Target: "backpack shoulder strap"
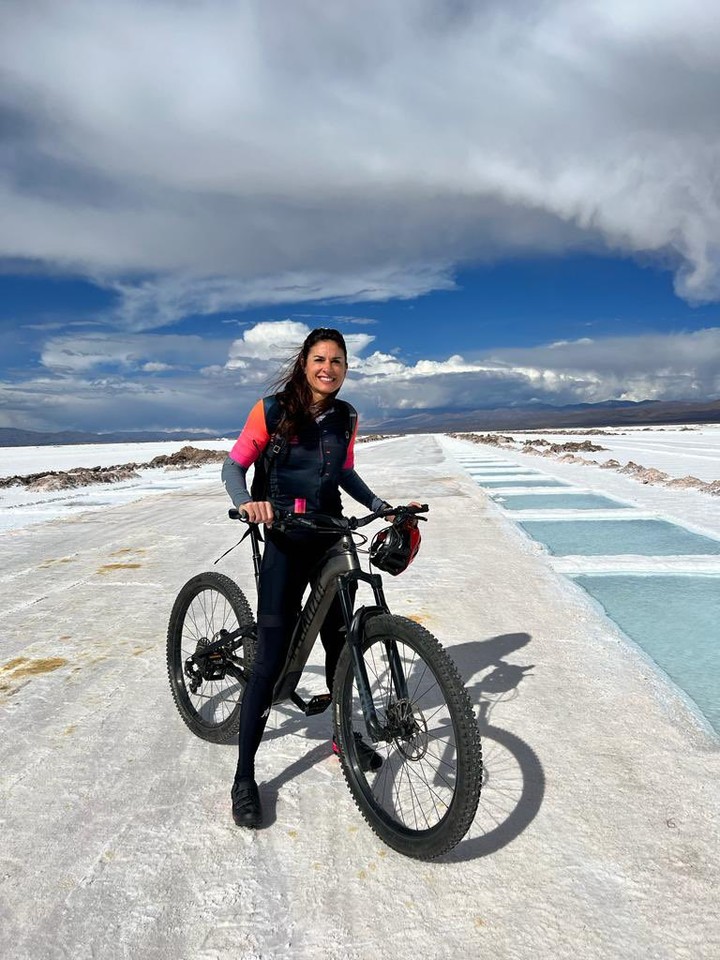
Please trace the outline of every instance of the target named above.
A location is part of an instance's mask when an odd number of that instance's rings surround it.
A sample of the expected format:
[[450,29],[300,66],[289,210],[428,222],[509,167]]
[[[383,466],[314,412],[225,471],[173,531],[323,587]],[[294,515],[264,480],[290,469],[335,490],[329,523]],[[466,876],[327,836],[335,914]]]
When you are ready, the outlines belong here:
[[349,402],[342,400],[336,400],[336,402],[345,416],[346,422],[345,438],[349,445],[357,425],[358,417],[357,411]]
[[254,501],[267,500],[269,493],[270,471],[274,462],[286,446],[287,439],[277,434],[282,414],[282,410],[277,395],[263,398],[263,406],[266,430],[269,435],[269,440],[265,448],[256,462],[253,480],[250,492]]
[[263,397],[263,406],[266,428],[268,433],[271,437],[276,431],[280,422],[282,411],[278,394]]
[[263,399],[263,403],[266,428],[270,438],[267,446],[264,452],[265,468],[269,468],[272,463],[283,450],[287,442],[286,437],[278,436],[277,432],[282,414],[282,409],[277,395],[273,395]]

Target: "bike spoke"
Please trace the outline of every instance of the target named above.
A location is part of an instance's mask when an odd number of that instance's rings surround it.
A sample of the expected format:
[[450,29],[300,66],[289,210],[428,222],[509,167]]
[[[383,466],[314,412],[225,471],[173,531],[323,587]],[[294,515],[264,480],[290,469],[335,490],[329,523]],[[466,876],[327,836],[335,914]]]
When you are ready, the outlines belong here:
[[[200,641],[212,642],[221,630],[235,631],[240,627],[226,598],[216,591],[209,590],[199,593],[191,602],[186,615],[183,638],[189,642],[183,644],[183,656],[186,658],[194,654]],[[222,723],[234,710],[242,694],[242,685],[233,677],[227,676],[222,680],[214,680],[204,681],[196,692],[188,691],[189,698],[201,720],[209,724]]]
[[[428,664],[407,644],[395,640],[397,657],[405,682],[408,696],[403,708],[417,725],[417,731],[410,740],[396,739],[389,743],[376,743],[375,748],[383,758],[383,765],[378,772],[365,774],[368,786],[377,803],[398,823],[412,830],[429,830],[439,823],[447,813],[455,793],[457,776],[457,754],[454,731],[442,690]],[[401,700],[395,688],[387,645],[378,642],[370,645],[364,655],[370,690],[379,723],[392,726],[393,709],[397,718]],[[354,730],[363,734],[365,725],[356,688],[354,692],[355,711]],[[427,704],[428,715],[423,716],[422,705]]]

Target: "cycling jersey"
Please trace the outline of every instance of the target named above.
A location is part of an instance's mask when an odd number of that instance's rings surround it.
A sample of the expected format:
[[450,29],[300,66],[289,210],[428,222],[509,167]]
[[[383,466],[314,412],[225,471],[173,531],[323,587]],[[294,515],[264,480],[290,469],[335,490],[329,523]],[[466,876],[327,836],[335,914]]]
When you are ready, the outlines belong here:
[[[345,402],[336,400],[329,410],[301,428],[295,436],[291,436],[269,468],[267,499],[278,509],[293,510],[296,498],[305,499],[307,511],[340,516],[342,512],[340,488],[369,509],[378,510],[385,502],[375,496],[354,470],[354,443],[357,432],[357,421],[351,436],[347,436],[348,413],[340,406]],[[253,499],[247,487],[246,476],[249,467],[256,463],[270,442],[271,434],[266,418],[276,398],[265,398],[255,404],[241,433],[223,466],[222,477],[227,491],[237,508]]]

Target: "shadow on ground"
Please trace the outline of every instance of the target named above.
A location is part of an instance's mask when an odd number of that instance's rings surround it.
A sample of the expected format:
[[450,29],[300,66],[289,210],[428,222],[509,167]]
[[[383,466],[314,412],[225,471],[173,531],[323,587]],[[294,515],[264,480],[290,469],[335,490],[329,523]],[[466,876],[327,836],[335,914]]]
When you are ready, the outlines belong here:
[[449,862],[461,862],[489,855],[510,843],[527,828],[539,811],[545,791],[545,778],[542,764],[532,747],[520,737],[491,722],[491,717],[500,704],[509,702],[520,695],[519,686],[534,668],[534,664],[521,665],[507,662],[505,658],[526,646],[532,638],[528,633],[520,632],[453,646],[451,653],[462,675],[472,677],[483,676],[465,685],[477,711],[483,747],[483,785],[477,815],[467,837],[443,859]]
[[[477,815],[467,836],[448,854],[441,859],[445,862],[462,862],[487,856],[508,845],[528,827],[539,811],[545,793],[545,778],[542,764],[532,747],[519,736],[491,722],[491,717],[501,704],[506,704],[520,695],[519,686],[535,666],[508,663],[505,658],[526,646],[532,638],[526,633],[515,633],[453,646],[450,653],[462,675],[476,678],[466,685],[477,714],[483,747],[483,783]],[[286,784],[330,756],[330,728],[327,717],[307,718],[288,705],[275,708],[285,713],[286,719],[276,729],[266,732],[265,741],[290,735],[301,736],[317,743],[277,776],[261,785],[266,827],[276,820],[275,810],[279,791]]]

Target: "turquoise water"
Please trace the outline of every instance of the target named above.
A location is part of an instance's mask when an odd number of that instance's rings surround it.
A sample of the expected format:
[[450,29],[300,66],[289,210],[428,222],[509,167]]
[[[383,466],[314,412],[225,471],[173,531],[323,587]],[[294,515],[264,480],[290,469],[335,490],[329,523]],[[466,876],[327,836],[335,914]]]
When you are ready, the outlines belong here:
[[521,486],[525,487],[532,486],[558,486],[556,487],[568,486],[568,484],[543,475],[529,475],[522,477],[510,477],[504,480],[500,479],[483,480],[479,478],[475,478],[478,485],[484,488]]
[[584,510],[630,508],[629,504],[613,500],[609,498],[594,494],[561,494],[537,494],[508,495],[505,499],[501,499],[501,495],[495,494],[494,498],[504,509],[515,510],[521,510],[536,509],[540,510],[561,509],[573,509]]
[[504,467],[500,468],[467,468],[470,475],[476,478],[485,476],[491,478],[497,475],[508,475],[517,476],[521,475],[536,476],[540,476],[536,471],[525,468]]
[[667,521],[647,519],[627,520],[590,520],[581,519],[568,521],[518,521],[531,537],[547,546],[550,553],[557,556],[572,555],[592,556],[633,555],[651,556],[658,555],[677,555],[720,554],[720,541],[693,533]]
[[488,467],[476,468],[471,467],[466,469],[469,474],[475,478],[481,476],[485,476],[493,479],[495,476],[509,474],[516,475],[520,474],[525,475],[540,475],[537,471],[527,468],[519,468],[504,466],[503,467],[493,468]]
[[495,471],[502,471],[521,470],[525,472],[537,472],[532,468],[511,463],[489,463],[485,464],[469,464],[464,467],[470,472],[483,472],[488,470]]
[[[572,578],[603,606],[608,616],[690,697],[720,735],[720,578],[706,575],[633,574],[625,573],[614,575],[579,575]],[[573,520],[539,520],[515,521],[533,538],[546,546],[554,556],[647,556],[720,555],[720,540],[696,534],[668,521],[648,519],[604,520],[581,517]],[[527,468],[516,469],[506,464],[479,461],[464,465],[479,486],[490,490],[492,498],[508,511],[556,509],[596,510],[628,508],[632,506],[598,494],[512,493],[505,497],[492,488],[565,487],[569,485]]]
[[645,576],[623,574],[607,576],[579,576],[573,579],[603,606],[609,617],[630,637],[691,697],[716,730],[720,733],[720,588],[720,578],[700,575],[686,576],[655,575]]

